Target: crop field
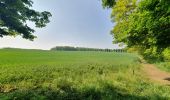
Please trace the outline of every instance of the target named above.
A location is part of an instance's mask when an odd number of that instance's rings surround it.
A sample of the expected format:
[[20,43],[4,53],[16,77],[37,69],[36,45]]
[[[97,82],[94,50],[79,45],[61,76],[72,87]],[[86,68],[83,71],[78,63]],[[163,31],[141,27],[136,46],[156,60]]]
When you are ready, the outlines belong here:
[[87,52],[79,51],[51,51],[35,50],[13,49],[1,49],[0,52],[0,100],[148,100],[153,100],[170,99],[170,86],[163,86],[152,82],[145,78],[142,72],[140,62],[136,54],[125,53],[105,52],[95,52],[85,51]]

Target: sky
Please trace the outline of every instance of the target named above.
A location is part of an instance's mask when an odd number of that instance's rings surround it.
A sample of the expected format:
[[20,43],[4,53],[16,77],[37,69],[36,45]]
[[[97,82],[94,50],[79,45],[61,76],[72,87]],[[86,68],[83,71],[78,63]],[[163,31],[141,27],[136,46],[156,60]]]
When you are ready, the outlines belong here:
[[111,10],[107,9],[103,9],[102,5],[101,4],[101,0],[33,0],[34,4],[33,5],[33,9],[35,9],[39,11],[47,11],[51,12],[52,16],[50,19],[51,22],[44,28],[35,28],[35,25],[32,23],[28,23],[31,27],[35,29],[37,31],[33,34],[39,37],[32,41],[26,40],[21,38],[20,36],[15,37],[6,37],[0,38],[0,48],[7,47],[23,48],[34,49],[43,49],[47,50],[53,47],[58,46],[71,46],[80,47],[101,48],[118,48],[118,45],[113,45],[112,43],[113,39],[111,34],[110,36],[110,31],[113,27],[114,25],[115,24],[111,22],[110,16]]

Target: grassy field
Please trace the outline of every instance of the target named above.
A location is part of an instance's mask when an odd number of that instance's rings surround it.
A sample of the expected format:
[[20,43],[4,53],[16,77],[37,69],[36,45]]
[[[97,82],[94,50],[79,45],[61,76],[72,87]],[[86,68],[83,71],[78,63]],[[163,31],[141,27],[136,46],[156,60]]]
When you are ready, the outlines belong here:
[[1,49],[0,52],[0,100],[144,100],[151,100],[170,99],[170,86],[163,86],[156,84],[152,83],[145,78],[142,72],[138,57],[137,55],[133,54],[124,53],[104,52],[64,52],[36,50],[10,49]]

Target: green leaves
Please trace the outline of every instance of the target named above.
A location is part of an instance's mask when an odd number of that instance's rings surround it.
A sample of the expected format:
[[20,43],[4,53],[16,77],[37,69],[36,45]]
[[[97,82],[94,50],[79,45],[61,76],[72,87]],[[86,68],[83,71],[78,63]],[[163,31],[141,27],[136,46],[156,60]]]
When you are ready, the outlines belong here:
[[102,4],[104,8],[111,8],[115,5],[116,1],[117,0],[102,0]]
[[26,39],[32,40],[37,37],[32,34],[35,32],[31,27],[27,26],[26,22],[29,21],[34,22],[36,26],[36,27],[41,28],[46,26],[46,24],[50,22],[48,18],[52,16],[51,13],[46,11],[42,12],[34,11],[36,10],[29,8],[32,7],[33,2],[30,0],[0,0],[0,35],[1,37],[10,35],[11,36],[21,35],[22,37]]
[[[115,26],[111,32],[114,36],[114,40],[116,43],[123,42],[129,46],[129,47],[138,46],[144,48],[142,52],[148,52],[149,49],[149,53],[144,53],[149,55],[150,56],[154,56],[158,57],[159,54],[160,56],[162,52],[165,48],[170,47],[170,1],[168,0],[140,0],[142,1],[134,0],[117,0],[112,8],[112,13],[111,17],[112,19],[116,24]],[[157,49],[152,49],[155,48]],[[157,56],[155,55],[158,54]]]

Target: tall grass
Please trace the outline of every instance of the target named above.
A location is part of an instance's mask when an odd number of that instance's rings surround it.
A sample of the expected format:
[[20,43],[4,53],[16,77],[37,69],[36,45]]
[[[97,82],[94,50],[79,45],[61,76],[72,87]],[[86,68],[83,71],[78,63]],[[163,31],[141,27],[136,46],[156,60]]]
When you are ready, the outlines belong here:
[[169,72],[170,72],[170,61],[168,62],[161,62],[155,63],[156,66],[162,70]]

